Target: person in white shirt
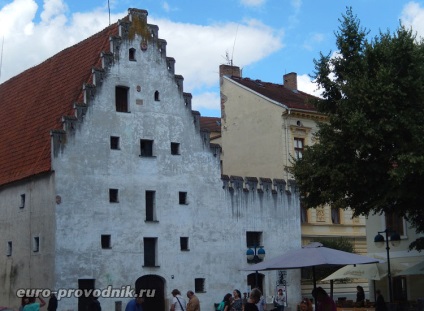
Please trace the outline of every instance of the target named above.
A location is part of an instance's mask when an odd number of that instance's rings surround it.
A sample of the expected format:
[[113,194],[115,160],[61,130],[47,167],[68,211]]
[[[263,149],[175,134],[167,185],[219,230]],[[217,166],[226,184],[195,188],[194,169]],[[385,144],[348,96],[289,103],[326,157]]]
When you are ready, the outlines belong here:
[[185,299],[181,296],[181,292],[177,289],[174,289],[172,292],[173,297],[172,300],[171,311],[186,311],[186,303]]

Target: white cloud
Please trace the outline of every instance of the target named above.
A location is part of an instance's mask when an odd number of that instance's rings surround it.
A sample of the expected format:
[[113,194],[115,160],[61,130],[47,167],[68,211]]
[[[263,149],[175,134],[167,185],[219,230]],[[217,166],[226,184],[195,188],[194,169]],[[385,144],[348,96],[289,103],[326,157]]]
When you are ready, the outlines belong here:
[[314,45],[323,41],[325,37],[324,34],[320,33],[312,33],[314,34],[310,34],[303,44],[303,48],[310,51],[314,50]]
[[52,19],[53,20],[57,18],[62,19],[63,19],[63,14],[67,9],[67,7],[65,3],[64,3],[60,0],[45,0],[43,8],[43,11],[41,15],[41,20],[44,22],[50,23]]
[[240,0],[240,3],[245,6],[250,7],[258,7],[263,5],[264,3],[265,5],[266,0]]
[[264,58],[282,48],[282,35],[267,26],[256,20],[250,20],[246,21],[242,24],[231,23],[219,24],[204,26],[189,24],[176,23],[163,19],[159,20],[150,21],[155,24],[160,25],[160,37],[166,39],[167,43],[167,55],[176,59],[176,73],[184,75],[184,88],[190,91],[195,91],[200,88],[205,87],[210,87],[218,82],[218,73],[219,65],[225,63],[225,55],[227,51],[233,60],[234,65],[241,67],[248,65]]
[[321,96],[322,90],[318,90],[318,88],[317,84],[313,82],[311,78],[306,74],[302,74],[304,75],[299,75],[297,76],[298,90],[299,90],[306,93],[319,97]]
[[219,92],[204,92],[197,95],[193,93],[192,105],[192,109],[198,111],[204,109],[212,110],[216,110],[219,111],[220,109],[220,96]]
[[420,6],[420,4],[416,2],[409,2],[404,8],[402,12],[401,17],[402,24],[409,28],[410,27],[412,27],[412,30],[418,34],[418,37],[424,37],[424,8]]
[[162,8],[163,6],[164,11],[169,12],[170,11],[170,7],[168,3],[167,2],[163,2]]
[[38,7],[35,1],[31,0],[16,0],[11,3],[6,5],[1,9],[0,14],[1,25],[0,28],[0,34],[5,37],[5,39],[12,35],[16,35],[16,31],[22,30],[22,35],[30,35],[32,31],[30,30],[33,28],[33,24],[32,20],[34,17]]

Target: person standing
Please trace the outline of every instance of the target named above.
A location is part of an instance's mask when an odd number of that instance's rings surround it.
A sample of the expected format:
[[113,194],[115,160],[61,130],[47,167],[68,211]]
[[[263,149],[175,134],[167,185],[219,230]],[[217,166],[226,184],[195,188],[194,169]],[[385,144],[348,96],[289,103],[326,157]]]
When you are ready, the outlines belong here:
[[224,300],[224,303],[222,311],[229,311],[231,310],[232,296],[230,293],[227,293],[224,297],[223,302]]
[[286,302],[286,298],[284,293],[282,289],[283,288],[279,288],[277,292],[277,296],[274,299],[274,305],[277,309],[277,311],[284,311],[285,304]]
[[256,288],[254,288],[251,292],[247,303],[245,304],[244,311],[259,311],[257,306],[256,304],[260,301],[262,294],[260,290]]
[[58,307],[58,301],[54,293],[53,292],[50,296],[50,297],[47,308],[48,311],[56,311]]
[[194,293],[194,292],[190,290],[187,292],[187,296],[189,300],[187,304],[187,311],[200,311],[200,302],[198,298]]
[[317,287],[312,291],[312,295],[317,302],[317,310],[315,311],[337,311],[337,307],[334,301],[333,300],[322,287]]
[[143,311],[142,304],[144,301],[143,297],[137,297],[133,299],[126,305],[125,311]]
[[27,304],[23,307],[23,311],[39,311],[41,307],[42,307],[46,304],[44,300],[40,297],[37,298],[41,301],[40,302],[36,302],[35,296],[29,299],[29,303]]
[[87,310],[90,311],[101,311],[101,306],[97,296],[92,296],[90,304],[88,306]]
[[357,288],[356,302],[358,307],[362,307],[364,305],[365,299],[365,295],[363,287],[358,285]]
[[387,306],[385,302],[384,298],[381,293],[381,292],[378,288],[376,291],[377,298],[376,299],[375,307],[375,311],[387,311]]
[[242,303],[241,292],[237,289],[236,288],[233,292],[233,299],[231,307],[235,310],[233,311],[242,311]]
[[182,297],[180,292],[178,289],[174,289],[172,292],[173,298],[172,300],[171,311],[186,311],[186,302],[184,298]]

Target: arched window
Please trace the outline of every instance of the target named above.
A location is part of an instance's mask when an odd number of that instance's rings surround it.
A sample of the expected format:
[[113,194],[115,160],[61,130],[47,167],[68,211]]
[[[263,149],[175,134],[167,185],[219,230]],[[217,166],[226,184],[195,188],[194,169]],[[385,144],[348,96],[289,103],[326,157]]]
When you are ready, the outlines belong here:
[[159,91],[155,91],[154,96],[155,101],[159,101],[160,100],[159,95]]
[[135,52],[137,51],[133,48],[130,48],[129,51],[129,60],[132,61],[136,61],[135,56]]

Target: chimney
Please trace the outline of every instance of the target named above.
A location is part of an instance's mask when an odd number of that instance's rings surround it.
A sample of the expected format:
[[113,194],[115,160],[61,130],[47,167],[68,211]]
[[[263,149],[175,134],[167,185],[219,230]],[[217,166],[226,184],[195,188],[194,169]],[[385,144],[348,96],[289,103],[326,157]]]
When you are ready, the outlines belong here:
[[241,75],[240,68],[236,66],[226,65],[220,65],[219,67],[219,71],[220,77],[225,76],[232,76],[241,77]]
[[297,74],[294,72],[290,72],[292,73],[285,74],[283,77],[283,83],[284,87],[293,91],[296,91],[297,89]]

